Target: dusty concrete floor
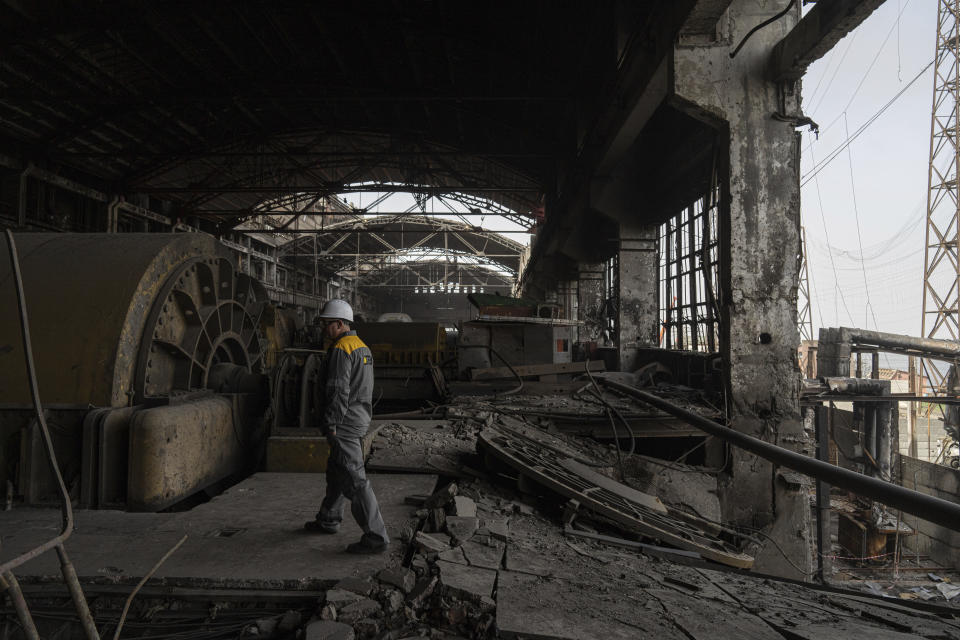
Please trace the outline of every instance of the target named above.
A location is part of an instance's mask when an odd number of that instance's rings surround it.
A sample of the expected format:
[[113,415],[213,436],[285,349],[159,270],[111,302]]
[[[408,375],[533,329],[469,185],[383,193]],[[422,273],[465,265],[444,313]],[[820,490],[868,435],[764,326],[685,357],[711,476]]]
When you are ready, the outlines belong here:
[[[947,604],[912,602],[769,578],[654,549],[628,549],[564,533],[560,502],[518,486],[472,453],[477,433],[496,426],[498,418],[486,404],[476,416],[466,407],[450,419],[396,422],[383,428],[371,456],[398,466],[419,467],[420,473],[370,475],[395,543],[386,555],[357,558],[343,553],[343,546],[360,534],[348,517],[339,536],[306,535],[299,528],[313,515],[323,490],[322,475],[260,473],[192,511],[175,514],[78,513],[78,528],[68,547],[91,594],[103,583],[131,584],[186,532],[191,538],[161,569],[156,580],[163,584],[199,585],[212,588],[259,589],[251,604],[208,610],[202,599],[189,619],[175,599],[148,599],[135,611],[129,637],[192,638],[205,629],[207,638],[374,638],[378,640],[496,638],[575,640],[652,638],[686,640],[853,637],[887,640],[960,638],[960,616]],[[17,509],[0,515],[4,559],[56,532],[57,512]],[[405,499],[430,494],[438,482],[431,466],[458,468],[456,499],[437,505],[404,505]],[[266,591],[317,593],[285,613],[259,608]],[[16,572],[25,582],[57,575],[54,556],[45,556]],[[590,459],[609,454],[610,448],[584,441]],[[97,619],[108,629],[117,612],[100,606]],[[585,515],[584,524],[611,535],[624,535]],[[175,618],[183,632],[158,631]]]
[[[97,583],[126,583],[140,579],[184,534],[189,539],[154,575],[166,585],[193,587],[223,587],[313,589],[328,587],[348,576],[373,573],[390,564],[398,564],[404,545],[396,543],[388,554],[358,557],[344,552],[345,545],[359,539],[361,532],[347,512],[339,535],[308,534],[301,529],[304,522],[313,518],[324,493],[324,477],[319,474],[258,473],[204,504],[186,512],[163,514],[130,513],[106,510],[76,512],[76,529],[65,546],[82,580]],[[59,511],[48,509],[20,508],[0,513],[1,558],[6,560],[58,534]],[[370,478],[390,532],[395,538],[403,526],[410,524],[410,507],[403,504],[404,495],[431,493],[436,483],[436,475],[375,475]],[[16,576],[25,583],[48,577],[59,581],[59,567],[55,554],[49,552],[17,569]]]

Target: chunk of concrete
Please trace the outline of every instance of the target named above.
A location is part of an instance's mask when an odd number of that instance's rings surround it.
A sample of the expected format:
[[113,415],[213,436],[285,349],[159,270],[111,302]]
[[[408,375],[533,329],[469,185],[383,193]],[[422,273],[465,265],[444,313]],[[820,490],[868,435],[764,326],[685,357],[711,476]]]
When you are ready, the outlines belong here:
[[367,598],[363,598],[338,609],[338,621],[348,624],[353,624],[362,619],[370,617],[375,615],[379,615],[382,611],[381,604]]
[[483,518],[483,528],[485,528],[493,538],[505,541],[509,540],[509,533],[508,520],[500,518]]
[[419,608],[432,594],[438,581],[437,576],[426,576],[418,581],[413,590],[408,596],[406,601],[408,606],[414,609]]
[[362,599],[365,597],[352,591],[348,591],[343,589],[334,588],[327,591],[325,602],[327,604],[331,604],[338,610],[347,605]]
[[446,520],[446,529],[452,538],[454,544],[461,544],[469,540],[475,533],[479,526],[479,519],[475,517],[448,516]]
[[354,630],[351,626],[341,623],[324,620],[310,622],[306,627],[304,636],[305,640],[355,640],[355,635]]
[[497,575],[497,571],[476,567],[470,567],[440,560],[436,564],[440,571],[439,580],[443,587],[444,593],[478,603],[485,597],[491,598]]
[[300,613],[296,611],[287,611],[281,617],[277,625],[277,629],[280,631],[291,631],[300,626],[302,618]]
[[429,509],[442,508],[453,501],[458,492],[458,488],[456,483],[451,483],[437,491],[424,501],[424,508]]
[[378,574],[378,579],[382,582],[398,588],[402,590],[404,594],[410,593],[415,585],[416,575],[413,570],[403,567],[394,567],[385,569]]
[[369,577],[350,576],[341,580],[335,585],[335,589],[347,591],[364,596],[368,596],[374,591],[374,584]]
[[404,595],[399,589],[389,589],[384,596],[384,607],[388,613],[395,613],[402,610],[405,601],[404,599]]
[[439,554],[437,559],[464,565],[469,565],[461,547],[455,547]]
[[364,638],[370,638],[376,635],[380,632],[381,628],[380,622],[374,619],[369,618],[365,618],[356,622],[354,626],[358,634]]
[[426,554],[437,554],[450,548],[450,544],[436,534],[429,534],[418,531],[414,538],[414,544]]
[[473,518],[477,518],[477,506],[474,500],[468,497],[460,495],[454,496],[454,513],[456,516]]
[[504,551],[503,547],[493,547],[480,544],[471,541],[463,544],[460,548],[462,549],[467,560],[471,566],[497,570],[501,568]]

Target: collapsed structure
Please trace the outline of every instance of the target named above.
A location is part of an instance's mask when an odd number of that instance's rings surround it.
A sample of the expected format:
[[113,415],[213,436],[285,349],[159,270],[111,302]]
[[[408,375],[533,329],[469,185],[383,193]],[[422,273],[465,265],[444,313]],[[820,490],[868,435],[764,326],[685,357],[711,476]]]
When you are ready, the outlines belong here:
[[[950,495],[924,496],[895,487],[895,424],[878,383],[802,388],[796,362],[796,305],[800,251],[797,128],[813,124],[801,111],[799,81],[807,67],[880,5],[879,0],[821,2],[803,17],[795,2],[689,1],[584,5],[366,5],[362,7],[227,5],[68,8],[52,2],[0,4],[4,64],[0,72],[0,218],[13,232],[0,252],[0,466],[8,487],[0,571],[11,602],[3,621],[16,637],[124,632],[128,637],[220,635],[399,638],[411,635],[549,638],[738,635],[813,638],[837,628],[895,638],[911,630],[930,638],[958,636],[954,612],[940,603],[898,605],[803,582],[830,580],[829,483],[878,501],[871,534],[886,526],[882,502],[952,532],[959,522]],[[323,350],[312,317],[326,298],[348,298],[364,319],[356,327],[375,355],[379,418],[365,443],[371,477],[397,543],[384,557],[348,561],[336,539],[307,538],[296,528],[317,507],[328,448],[314,420]],[[837,390],[851,396],[862,446],[844,465],[830,464],[824,420],[804,430],[804,405],[834,402]],[[145,585],[126,629],[119,602],[143,578]],[[810,518],[811,476],[820,479],[817,528]],[[379,210],[392,194],[410,194],[407,210]],[[519,226],[492,232],[484,216]],[[59,569],[70,592],[51,583]],[[803,605],[785,612],[783,597]],[[63,523],[50,525],[59,502]],[[530,246],[506,237],[529,234]]]

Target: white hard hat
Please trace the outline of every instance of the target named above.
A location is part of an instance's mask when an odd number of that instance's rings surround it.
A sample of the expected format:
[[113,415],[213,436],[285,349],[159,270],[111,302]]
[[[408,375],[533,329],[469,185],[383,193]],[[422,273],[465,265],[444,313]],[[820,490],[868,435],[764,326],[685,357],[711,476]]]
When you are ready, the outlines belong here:
[[330,320],[344,320],[348,322],[353,322],[353,311],[350,305],[345,301],[341,299],[331,299],[326,302],[323,309],[317,317],[321,319]]

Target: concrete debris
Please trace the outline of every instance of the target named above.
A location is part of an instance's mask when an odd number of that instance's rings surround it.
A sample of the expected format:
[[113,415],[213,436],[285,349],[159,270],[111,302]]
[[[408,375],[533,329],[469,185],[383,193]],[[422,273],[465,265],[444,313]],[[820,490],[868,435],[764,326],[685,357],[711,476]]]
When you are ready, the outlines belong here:
[[477,517],[477,506],[474,500],[468,497],[460,495],[454,496],[454,502],[453,511],[456,516],[465,517]]
[[464,565],[469,565],[461,547],[456,547],[443,552],[438,555],[438,560],[442,560]]
[[336,584],[334,589],[350,592],[364,596],[368,596],[374,591],[375,585],[371,578],[365,577],[352,576],[343,579]]
[[410,567],[418,576],[422,576],[426,574],[430,568],[426,558],[419,553],[414,555],[411,560]]
[[477,531],[479,527],[479,519],[474,517],[448,516],[446,519],[446,528],[447,532],[451,537],[454,544],[461,544],[469,540]]
[[405,603],[404,592],[402,592],[398,589],[389,589],[383,596],[385,610],[389,613],[395,613],[403,609]]
[[471,566],[496,570],[501,568],[504,551],[503,546],[489,546],[470,541],[465,543],[461,547],[466,558]]
[[364,598],[364,596],[360,594],[342,589],[335,588],[327,591],[326,594],[325,603],[333,605],[338,611],[346,606]]
[[509,540],[509,533],[508,520],[504,518],[484,518],[482,526],[491,537],[503,541]]
[[365,618],[357,621],[354,625],[357,633],[360,637],[365,638],[373,637],[380,632],[381,626],[380,622],[374,619],[369,618]]
[[476,567],[470,567],[446,561],[438,560],[439,577],[444,593],[478,603],[484,597],[488,598],[492,597],[497,575],[497,571]]
[[394,586],[402,590],[404,594],[410,593],[415,585],[416,575],[414,571],[410,569],[402,567],[395,567],[381,571],[377,576],[380,581],[389,585]]
[[367,598],[363,598],[338,609],[338,621],[349,624],[353,624],[362,619],[370,617],[381,613],[382,609],[381,605],[375,601]]
[[324,620],[310,622],[305,629],[304,640],[354,640],[356,636],[353,627],[341,623]]
[[277,627],[279,622],[278,618],[266,618],[255,621],[256,635],[269,636],[273,634]]
[[408,596],[406,601],[408,606],[414,609],[421,607],[424,603],[433,593],[438,582],[437,576],[431,576],[429,577],[421,578],[417,583],[412,591]]
[[301,613],[297,611],[286,611],[280,619],[277,625],[277,630],[282,631],[292,631],[300,626],[302,618]]
[[414,537],[414,543],[420,550],[426,554],[437,554],[450,548],[449,542],[445,541],[436,534],[430,534],[421,532],[417,532]]
[[321,620],[331,621],[335,621],[337,619],[337,615],[335,606],[329,603],[322,606],[320,611],[319,616]]
[[450,483],[437,491],[424,501],[424,508],[431,509],[442,508],[453,501],[458,492],[458,488],[456,483]]

